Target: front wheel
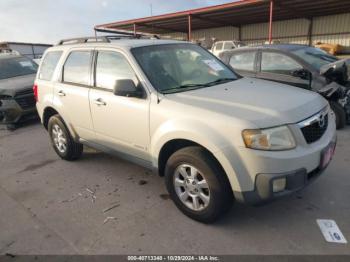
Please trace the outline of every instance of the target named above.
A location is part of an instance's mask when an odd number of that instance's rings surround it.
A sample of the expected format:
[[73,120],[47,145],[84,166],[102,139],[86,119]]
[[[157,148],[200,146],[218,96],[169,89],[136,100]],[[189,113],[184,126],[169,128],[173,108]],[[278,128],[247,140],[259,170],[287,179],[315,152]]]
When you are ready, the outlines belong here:
[[75,142],[70,133],[68,129],[59,115],[53,115],[49,120],[48,126],[48,130],[50,137],[52,145],[55,151],[62,159],[70,161],[76,160],[80,158],[82,154],[83,150],[83,145]]
[[335,113],[336,119],[336,127],[337,129],[341,129],[345,127],[346,123],[346,114],[344,108],[338,103],[334,101],[330,101],[330,106],[334,113]]
[[224,172],[212,155],[203,148],[194,146],[181,149],[173,154],[169,159],[166,165],[165,174],[165,180],[168,191],[172,199],[176,205],[184,214],[193,219],[205,223],[209,223],[213,222],[222,216],[232,206],[233,196],[230,184]]

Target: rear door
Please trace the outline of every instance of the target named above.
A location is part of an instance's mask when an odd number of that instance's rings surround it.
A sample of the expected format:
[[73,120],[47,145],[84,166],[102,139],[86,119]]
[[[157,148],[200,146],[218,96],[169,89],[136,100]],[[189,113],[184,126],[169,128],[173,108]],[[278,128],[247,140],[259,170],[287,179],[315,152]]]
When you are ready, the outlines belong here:
[[148,150],[150,141],[149,128],[149,111],[150,101],[147,97],[143,98],[139,98],[114,95],[113,90],[116,80],[121,79],[131,79],[138,85],[139,81],[133,68],[125,55],[117,50],[113,49],[97,49],[96,51],[94,88],[90,92],[90,98],[91,112],[94,128],[98,142],[105,146],[126,154],[134,156],[140,159],[150,161]]
[[228,60],[228,64],[237,72],[241,75],[243,76],[250,77],[256,77],[257,69],[257,51],[252,50],[250,51],[234,52],[229,58]]
[[303,66],[294,59],[286,54],[278,52],[266,50],[262,50],[260,54],[260,67],[257,74],[258,78],[274,81],[299,87],[307,89],[311,88],[310,87],[310,80],[295,76],[295,73],[301,70],[304,70]]
[[71,125],[71,128],[77,133],[79,137],[88,140],[93,140],[95,136],[92,125],[89,101],[89,90],[91,86],[91,70],[93,50],[86,48],[80,49],[73,49],[67,54],[61,73],[61,80],[55,84],[54,99],[54,104],[59,110],[67,124]]

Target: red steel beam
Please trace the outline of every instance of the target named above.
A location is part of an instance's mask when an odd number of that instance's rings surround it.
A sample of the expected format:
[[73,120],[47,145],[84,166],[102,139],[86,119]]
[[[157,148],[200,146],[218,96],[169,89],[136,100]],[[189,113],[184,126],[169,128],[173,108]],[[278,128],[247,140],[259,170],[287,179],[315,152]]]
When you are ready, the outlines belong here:
[[188,16],[188,41],[191,41],[192,39],[192,17],[190,13]]
[[270,0],[270,12],[269,27],[269,44],[272,44],[272,33],[273,27],[272,29],[273,17],[273,4],[274,4],[273,0]]

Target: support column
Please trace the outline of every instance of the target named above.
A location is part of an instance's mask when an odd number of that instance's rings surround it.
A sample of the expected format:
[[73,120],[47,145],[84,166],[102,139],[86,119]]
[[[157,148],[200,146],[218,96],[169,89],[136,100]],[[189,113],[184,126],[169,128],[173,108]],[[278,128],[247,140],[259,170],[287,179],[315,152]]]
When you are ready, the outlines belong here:
[[133,26],[134,36],[138,35],[137,34],[136,29],[136,23],[134,23]]
[[309,46],[312,46],[312,40],[313,24],[313,17],[311,17],[309,21],[308,37]]
[[191,41],[192,39],[192,17],[190,13],[188,16],[188,41]]
[[274,4],[273,0],[270,0],[270,12],[269,27],[269,44],[272,44],[272,32],[273,28],[272,30],[273,16],[273,10]]

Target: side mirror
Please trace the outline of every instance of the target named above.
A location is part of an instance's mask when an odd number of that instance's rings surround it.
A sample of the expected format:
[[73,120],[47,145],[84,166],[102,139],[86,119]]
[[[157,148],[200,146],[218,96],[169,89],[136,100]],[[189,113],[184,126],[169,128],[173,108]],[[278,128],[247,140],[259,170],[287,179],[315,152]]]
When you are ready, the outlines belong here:
[[294,77],[298,77],[302,79],[309,80],[311,80],[311,72],[307,71],[309,70],[303,69],[297,69],[299,70],[294,70],[292,73],[292,74]]
[[119,80],[116,80],[113,92],[115,94],[114,95],[118,96],[133,97],[142,98],[144,94],[142,89],[140,87],[136,86],[133,80],[129,79],[123,79]]

